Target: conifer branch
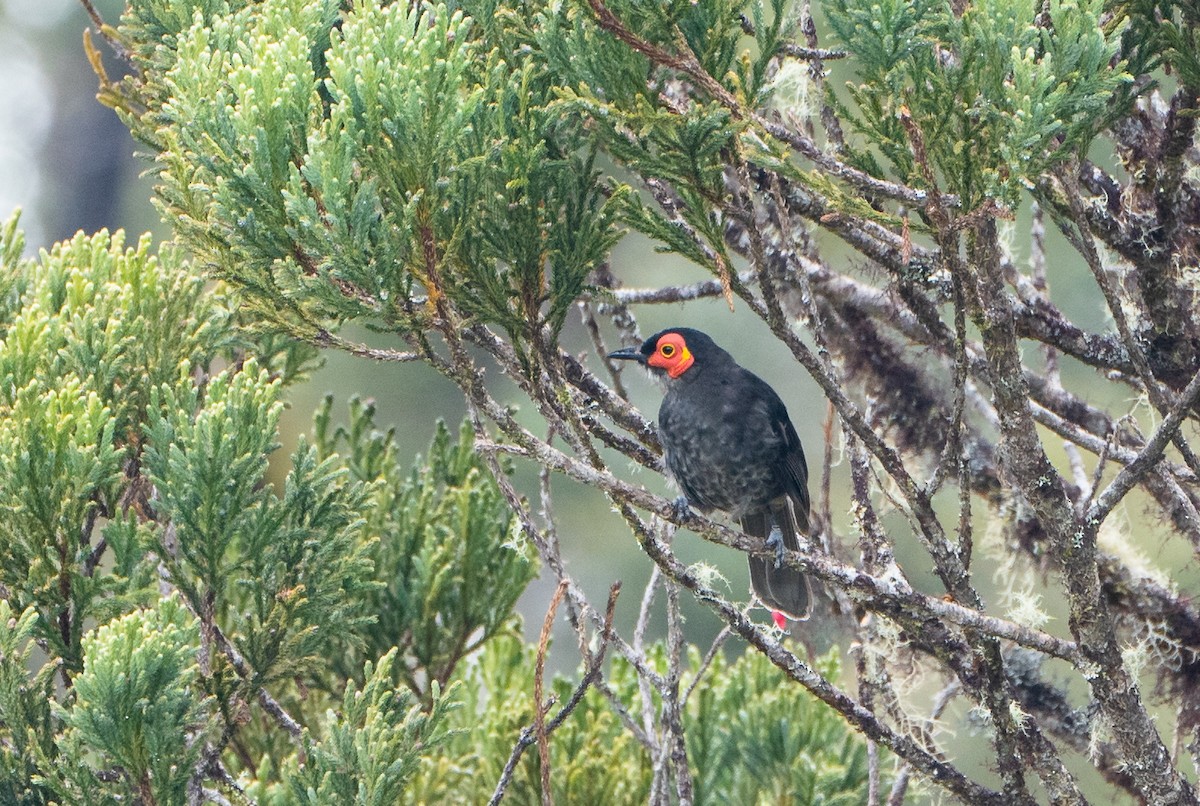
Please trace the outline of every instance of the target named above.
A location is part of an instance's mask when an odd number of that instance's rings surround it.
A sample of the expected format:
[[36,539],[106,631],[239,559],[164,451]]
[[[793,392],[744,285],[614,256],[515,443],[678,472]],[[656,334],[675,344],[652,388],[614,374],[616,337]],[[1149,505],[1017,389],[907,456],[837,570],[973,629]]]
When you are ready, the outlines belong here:
[[[229,639],[219,625],[196,610],[190,601],[184,596],[184,601],[188,602],[189,609],[204,623],[206,632],[210,634],[220,650],[227,658],[238,676],[247,681],[253,679],[254,673],[243,655]],[[302,753],[303,728],[264,687],[259,687],[256,693],[261,706],[288,734],[297,745]]]

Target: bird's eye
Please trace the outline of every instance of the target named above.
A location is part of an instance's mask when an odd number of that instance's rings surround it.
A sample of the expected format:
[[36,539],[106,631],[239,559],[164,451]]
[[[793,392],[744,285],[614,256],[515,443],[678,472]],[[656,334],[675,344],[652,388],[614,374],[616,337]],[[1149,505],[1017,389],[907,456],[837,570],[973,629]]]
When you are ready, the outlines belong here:
[[660,352],[664,357],[669,358],[673,356],[675,352],[675,348],[672,344],[668,344],[660,346]]

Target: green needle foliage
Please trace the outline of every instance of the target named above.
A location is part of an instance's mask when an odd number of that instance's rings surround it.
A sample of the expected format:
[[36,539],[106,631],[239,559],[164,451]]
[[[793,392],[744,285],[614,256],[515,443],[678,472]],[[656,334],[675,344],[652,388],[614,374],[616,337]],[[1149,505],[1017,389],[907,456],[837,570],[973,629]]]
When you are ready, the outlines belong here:
[[[276,487],[268,478],[286,382],[302,376],[309,357],[231,307],[224,286],[211,287],[174,252],[151,255],[147,238],[130,250],[121,235],[78,236],[33,260],[20,259],[22,239],[14,217],[3,230],[4,289],[0,338],[0,744],[0,801],[7,803],[180,803],[223,764],[247,768],[283,802],[338,802],[361,783],[364,803],[392,803],[420,758],[438,745],[439,722],[456,697],[442,694],[461,660],[499,633],[514,631],[513,607],[536,568],[515,540],[514,517],[474,452],[469,428],[456,440],[442,427],[426,461],[400,471],[392,433],[376,433],[370,409],[353,402],[349,428],[331,427],[328,402],[318,414],[317,446],[300,441]],[[254,706],[266,691],[274,721]]]
[[[88,618],[107,618],[141,598],[149,578],[127,547],[133,538],[122,501],[144,437],[141,431],[157,385],[178,378],[182,361],[205,366],[232,343],[229,312],[219,297],[204,294],[200,276],[179,270],[180,260],[173,252],[152,257],[148,238],[133,249],[124,247],[124,236],[102,233],[55,246],[38,261],[9,260],[5,272],[10,279],[5,322],[0,322],[0,493],[0,546],[0,581],[10,593],[14,608],[38,608],[38,633],[71,674],[82,668],[81,633]],[[96,576],[91,535],[96,529],[122,553],[116,574]],[[6,227],[8,256],[20,253],[15,218]]]
[[[130,93],[159,100],[153,115],[125,114],[135,133],[162,153],[160,202],[181,224],[180,237],[221,276],[236,283],[261,313],[297,336],[310,339],[348,319],[420,331],[448,293],[473,316],[506,329],[521,344],[535,338],[543,325],[557,332],[589,275],[615,243],[617,206],[625,191],[602,184],[579,124],[569,125],[552,110],[553,85],[519,40],[507,51],[486,46],[475,21],[453,8],[355,2],[342,14],[339,2],[206,4],[187,17],[172,3],[132,3],[124,18],[123,35],[158,47],[134,46],[138,65],[153,82],[144,87],[131,78]],[[424,296],[427,304],[413,306],[413,295]]]
[[394,648],[378,660],[377,664],[366,663],[363,674],[366,683],[360,692],[353,683],[347,684],[340,714],[327,713],[323,727],[324,737],[320,742],[306,736],[306,762],[286,775],[296,803],[312,806],[334,803],[362,806],[388,806],[400,802],[406,782],[416,773],[423,754],[440,751],[448,736],[444,726],[451,710],[449,695],[443,696],[435,682],[430,696],[434,704],[428,712],[415,702],[411,692],[394,689],[392,668],[398,653]]
[[[846,85],[854,107],[838,104],[846,119],[886,158],[895,177],[916,187],[928,185],[927,171],[935,172],[949,192],[960,194],[965,209],[971,210],[990,198],[1015,206],[1018,191],[1071,155],[1080,154],[1110,119],[1110,103],[1133,79],[1117,57],[1120,39],[1107,32],[1102,22],[1106,2],[1015,2],[1000,0],[971,3],[960,12],[943,2],[833,0],[825,6],[828,21],[840,40],[854,49],[857,80]],[[859,167],[884,176],[870,149],[849,150]],[[928,163],[918,162],[904,116],[921,132]]]
[[[750,652],[731,662],[718,656],[690,697],[683,717],[689,761],[695,773],[695,804],[792,803],[807,806],[853,806],[867,801],[866,745],[837,716],[810,698],[797,695],[782,673],[761,655]],[[446,723],[451,732],[444,755],[428,758],[406,800],[415,803],[487,803],[508,757],[489,749],[506,743],[534,718],[528,675],[535,651],[510,635],[492,642],[470,663],[464,674],[463,707],[450,713]],[[551,758],[553,800],[562,803],[637,803],[651,801],[652,762],[597,691],[588,691],[572,715],[553,735]],[[504,801],[530,805],[543,802],[539,756],[534,746],[523,756]],[[644,724],[636,673],[628,664],[617,661],[605,679],[616,698],[630,705],[634,722]],[[548,686],[560,704],[569,700],[575,683],[561,677]],[[661,645],[650,656],[656,672],[667,671]],[[837,675],[837,660],[827,656],[818,665],[824,673]],[[693,647],[690,663],[697,669],[702,658]]]
[[196,611],[206,614],[237,639],[255,674],[246,681],[252,690],[281,676],[294,677],[326,657],[332,642],[371,618],[363,611],[357,588],[370,585],[361,511],[365,501],[365,488],[348,480],[332,461],[318,462],[315,450],[301,443],[291,458],[291,467],[278,497],[266,483],[267,457],[275,448],[280,386],[251,358],[235,373],[224,372],[207,383],[201,403],[194,388],[184,400],[164,386],[163,415],[150,417],[145,465],[148,476],[159,492],[156,514],[170,523],[171,533],[163,535],[166,563],[177,585]]
[[[56,709],[66,728],[61,744],[72,754],[84,748],[95,753],[96,767],[93,772],[119,766],[123,779],[112,794],[126,793],[146,801],[173,803],[182,801],[203,747],[208,722],[207,707],[197,685],[199,674],[195,659],[199,648],[199,625],[175,597],[163,598],[153,610],[133,612],[94,629],[84,640],[85,666],[74,682],[75,701],[70,709]],[[82,787],[93,780],[75,780]]]
[[81,616],[89,615],[95,590],[93,585],[70,586],[70,573],[85,566],[89,547],[76,542],[78,530],[97,505],[95,498],[113,498],[120,471],[120,455],[114,445],[115,420],[94,391],[84,391],[78,378],[70,378],[58,389],[45,389],[40,381],[32,381],[18,392],[0,429],[0,471],[6,479],[2,501],[8,516],[3,531],[8,548],[3,578],[16,589],[16,599],[22,606],[35,605],[41,612],[42,636],[73,672],[80,667]]
[[[867,752],[865,744],[831,711],[810,698],[794,696],[782,672],[759,654],[747,652],[731,663],[718,655],[710,682],[694,691],[689,710],[689,757],[696,761],[696,803],[793,803],[817,806],[853,806],[867,801]],[[825,674],[836,679],[839,667],[835,656],[830,655],[815,664]]]
[[[535,662],[536,649],[510,634],[488,644],[463,670],[463,707],[448,714],[447,726],[451,731],[444,755],[427,758],[405,801],[411,803],[486,803],[491,798],[516,738],[535,719],[530,672]],[[644,803],[650,786],[650,761],[597,691],[589,691],[569,719],[553,734],[551,793],[555,803]],[[530,805],[543,803],[539,755],[535,745],[523,754],[504,801]],[[610,682],[624,702],[632,702],[637,690],[636,676],[615,665]],[[554,694],[559,704],[566,702],[576,684],[564,677],[547,683],[547,694]],[[558,709],[552,708],[547,719]]]
[[47,803],[46,791],[30,785],[40,768],[39,760],[54,756],[54,734],[51,710],[56,670],[55,664],[44,664],[35,676],[29,674],[34,646],[33,641],[38,625],[38,613],[32,607],[19,614],[14,613],[9,601],[0,599],[0,721],[4,726],[4,743],[0,745],[0,800],[21,806]]
[[[332,397],[316,413],[316,443],[321,456],[345,456],[345,465],[356,480],[370,485],[371,497],[366,529],[379,538],[369,546],[369,577],[378,584],[363,593],[368,611],[378,615],[369,630],[361,630],[367,658],[398,647],[400,661],[389,665],[396,677],[424,700],[432,697],[431,684],[446,685],[461,660],[497,634],[513,631],[512,613],[518,598],[536,574],[537,566],[514,517],[474,448],[474,432],[464,424],[456,441],[444,425],[439,424],[427,456],[405,474],[396,455],[392,429],[385,434],[374,430],[374,406],[352,398],[348,426],[331,427]],[[361,662],[351,646],[338,666],[348,677]]]

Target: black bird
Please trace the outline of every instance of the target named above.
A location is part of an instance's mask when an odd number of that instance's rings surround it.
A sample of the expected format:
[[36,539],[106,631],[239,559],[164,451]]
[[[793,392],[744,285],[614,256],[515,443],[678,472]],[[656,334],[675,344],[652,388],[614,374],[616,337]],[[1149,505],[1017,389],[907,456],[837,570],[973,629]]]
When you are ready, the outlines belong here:
[[744,532],[761,538],[780,555],[773,561],[758,557],[748,558],[753,591],[764,604],[796,620],[808,617],[811,601],[810,583],[804,574],[780,562],[784,548],[797,550],[799,533],[809,530],[810,501],[807,486],[808,471],[799,437],[778,394],[761,378],[737,364],[733,357],[702,332],[688,328],[670,328],[647,338],[639,348],[628,348],[611,353],[608,358],[636,360],[665,382],[666,392],[658,417],[667,467],[683,494],[675,503],[684,513],[689,505],[705,513],[717,508],[738,519]]

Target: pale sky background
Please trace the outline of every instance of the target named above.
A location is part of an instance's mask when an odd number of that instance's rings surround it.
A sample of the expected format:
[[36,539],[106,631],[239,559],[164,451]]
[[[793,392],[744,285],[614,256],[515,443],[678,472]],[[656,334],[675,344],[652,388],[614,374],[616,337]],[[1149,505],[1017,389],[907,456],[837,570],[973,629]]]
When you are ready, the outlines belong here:
[[[98,83],[82,49],[82,33],[90,22],[78,0],[0,0],[0,73],[6,77],[0,84],[0,217],[6,218],[15,207],[23,208],[22,223],[31,252],[78,231],[125,227],[132,235],[157,225],[157,217],[149,201],[149,181],[137,179],[150,163],[133,158],[136,145],[115,114],[94,100]],[[104,0],[96,5],[109,23],[116,24],[123,2]],[[108,57],[107,67],[114,78],[120,74],[121,63]]]

